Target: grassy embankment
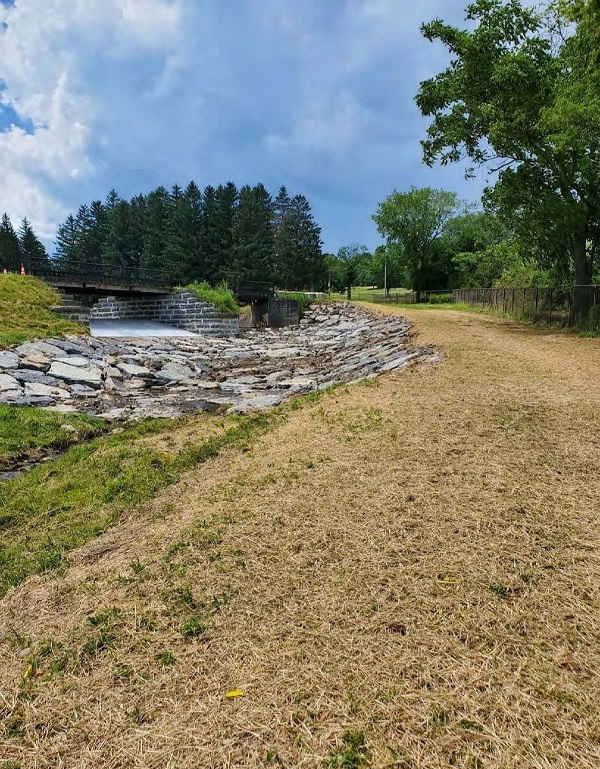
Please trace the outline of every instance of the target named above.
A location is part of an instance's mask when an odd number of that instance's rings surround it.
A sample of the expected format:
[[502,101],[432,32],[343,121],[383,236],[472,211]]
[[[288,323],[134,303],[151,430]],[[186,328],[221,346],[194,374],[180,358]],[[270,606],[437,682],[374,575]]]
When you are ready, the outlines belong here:
[[[86,333],[83,325],[65,320],[51,311],[51,307],[60,303],[59,294],[39,279],[12,274],[0,274],[0,348],[38,338],[45,338],[72,333]],[[102,421],[82,416],[65,416],[31,408],[0,405],[0,469],[12,460],[25,455],[35,455],[36,450],[65,448],[74,443],[91,438],[105,430]],[[10,375],[10,369],[4,372]]]
[[[162,489],[178,480],[184,472],[230,448],[247,449],[257,437],[285,419],[286,409],[298,407],[302,399],[265,415],[219,418],[204,415],[176,420],[149,420],[115,434],[72,447],[60,458],[38,467],[20,478],[0,484],[0,596],[32,574],[63,568],[68,564],[68,552],[115,525],[122,512],[153,498]],[[21,444],[42,445],[42,426],[49,445],[56,444],[57,434],[62,438],[62,424],[53,421],[55,416],[37,409],[26,409],[16,419],[9,412],[9,419],[24,425]],[[82,417],[69,419],[68,423],[76,425],[82,439],[104,430],[103,421]],[[17,433],[7,439],[0,411],[0,451],[4,441],[10,450],[17,450]],[[314,400],[318,395],[313,393],[307,400]],[[68,432],[65,441],[70,440],[72,434]]]
[[13,406],[0,404],[0,469],[11,461],[24,456],[31,456],[37,450],[51,449],[62,450],[76,443],[93,438],[106,430],[106,424],[103,420],[83,415],[65,415],[35,408]]
[[[600,582],[597,466],[600,425],[600,343],[556,332],[536,330],[481,314],[408,309],[423,342],[439,344],[443,362],[388,375],[363,385],[340,388],[261,430],[255,438],[208,457],[199,471],[175,472],[147,505],[125,508],[128,492],[104,503],[124,505],[109,533],[69,554],[70,569],[30,579],[0,600],[0,755],[24,767],[51,765],[58,754],[65,766],[125,766],[231,767],[316,766],[364,769],[522,769],[595,769],[600,764],[598,695]],[[199,447],[207,422],[190,434],[186,425],[110,449],[143,448],[164,463],[170,440]],[[38,528],[51,527],[61,508],[47,511]],[[149,485],[155,469],[142,464]]]
[[0,349],[32,339],[64,335],[68,333],[85,333],[86,329],[83,325],[62,318],[50,310],[61,302],[58,293],[42,281],[33,277],[10,274],[0,274]]
[[196,294],[200,300],[213,304],[222,314],[233,316],[239,314],[240,308],[232,291],[226,283],[222,283],[215,287],[204,281],[205,282],[194,282],[186,286],[185,289]]

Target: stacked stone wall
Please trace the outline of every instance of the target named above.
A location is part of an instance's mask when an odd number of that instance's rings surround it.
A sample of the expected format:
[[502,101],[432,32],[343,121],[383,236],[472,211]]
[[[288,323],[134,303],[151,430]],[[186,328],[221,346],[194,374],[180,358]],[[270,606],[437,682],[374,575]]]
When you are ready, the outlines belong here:
[[268,312],[268,320],[269,326],[276,327],[280,327],[296,325],[300,322],[300,314],[298,301],[293,299],[279,298],[272,298],[269,303]]
[[132,297],[123,298],[111,296],[100,299],[91,310],[90,320],[148,320],[166,323],[201,335],[218,337],[237,336],[240,332],[238,316],[227,316],[220,313],[214,305],[201,301],[193,292],[181,291],[173,294],[154,296]]

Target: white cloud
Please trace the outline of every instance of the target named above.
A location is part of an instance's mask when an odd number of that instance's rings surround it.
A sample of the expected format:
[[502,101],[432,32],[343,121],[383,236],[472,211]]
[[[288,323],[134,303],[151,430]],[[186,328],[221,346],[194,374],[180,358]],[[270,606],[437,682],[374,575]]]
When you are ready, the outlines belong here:
[[0,134],[0,177],[3,181],[0,204],[15,220],[28,216],[42,237],[49,238],[54,235],[57,222],[65,215],[66,207],[56,200],[55,188],[67,181],[90,179],[97,172],[91,149],[98,120],[113,106],[110,92],[102,88],[102,71],[89,73],[89,57],[96,57],[99,69],[108,55],[121,60],[151,53],[164,56],[170,73],[173,69],[172,55],[180,35],[181,3],[163,0],[58,0],[27,0],[9,9],[5,14],[8,27],[2,35],[2,78],[6,86],[1,100],[15,109],[21,117],[33,121],[34,133],[30,134],[15,126]]
[[420,38],[419,23],[435,15],[461,20],[465,0],[427,0],[411,4],[390,0],[231,0],[19,0],[13,8],[1,11],[9,26],[0,36],[1,78],[6,84],[0,100],[12,106],[24,121],[33,121],[33,135],[15,127],[0,133],[0,215],[5,208],[16,223],[26,214],[41,235],[52,240],[58,223],[85,200],[101,197],[114,185],[126,197],[159,184],[186,183],[193,177],[201,184],[217,184],[230,178],[239,184],[261,180],[274,190],[282,183],[309,196],[331,239],[368,240],[373,228],[369,217],[378,198],[395,186],[433,182],[421,165],[419,142],[424,128],[413,100],[420,80],[438,71],[446,56]]

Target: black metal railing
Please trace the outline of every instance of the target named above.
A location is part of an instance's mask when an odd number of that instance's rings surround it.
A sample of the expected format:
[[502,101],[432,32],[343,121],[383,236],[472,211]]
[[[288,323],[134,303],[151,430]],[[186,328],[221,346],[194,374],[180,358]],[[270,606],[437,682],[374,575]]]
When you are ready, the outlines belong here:
[[50,282],[63,283],[71,283],[84,286],[88,284],[95,285],[113,285],[125,287],[143,286],[161,288],[169,288],[179,283],[177,269],[169,270],[160,270],[132,264],[113,264],[102,262],[38,259],[24,259],[23,264],[26,274],[39,277]]

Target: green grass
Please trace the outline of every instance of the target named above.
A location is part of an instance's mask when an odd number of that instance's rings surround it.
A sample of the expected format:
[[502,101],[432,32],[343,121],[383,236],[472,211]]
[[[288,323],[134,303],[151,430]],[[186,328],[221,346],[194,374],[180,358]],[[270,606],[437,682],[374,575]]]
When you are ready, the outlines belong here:
[[0,404],[0,464],[23,455],[32,450],[39,449],[65,449],[74,444],[97,436],[106,430],[107,424],[103,420],[83,415],[63,415],[38,408],[9,406]]
[[215,287],[211,287],[206,281],[202,282],[194,282],[186,286],[185,289],[194,293],[198,296],[200,300],[213,304],[222,314],[233,316],[238,314],[240,309],[233,293],[224,282]]
[[45,338],[55,336],[62,336],[68,333],[85,333],[86,329],[81,324],[66,320],[51,311],[52,306],[60,304],[60,298],[57,292],[39,279],[12,274],[0,274],[0,348],[37,338]]
[[98,536],[119,520],[121,513],[154,497],[164,488],[178,479],[183,472],[215,456],[227,447],[246,447],[254,438],[270,429],[282,419],[281,409],[268,414],[229,418],[224,433],[195,444],[188,443],[177,453],[167,453],[154,450],[137,440],[144,435],[173,429],[179,422],[167,420],[155,420],[140,424],[119,434],[97,438],[89,443],[72,447],[60,458],[36,468],[21,478],[0,484],[0,596],[31,575],[65,567],[69,551]]
[[365,736],[363,731],[358,731],[354,732],[348,731],[342,737],[343,747],[337,750],[323,761],[323,767],[326,769],[359,769],[365,765],[369,757],[369,752],[367,749]]

